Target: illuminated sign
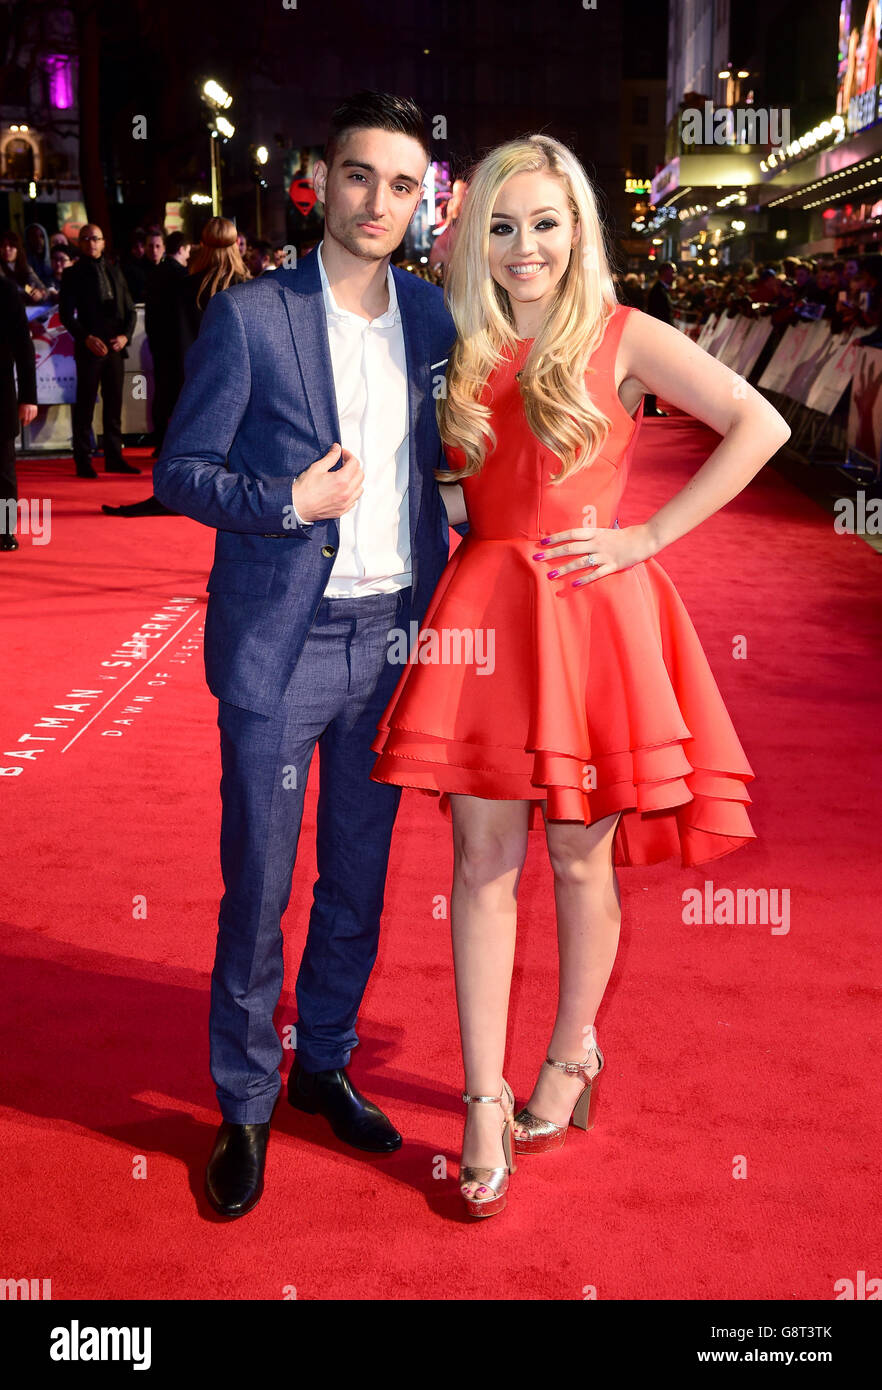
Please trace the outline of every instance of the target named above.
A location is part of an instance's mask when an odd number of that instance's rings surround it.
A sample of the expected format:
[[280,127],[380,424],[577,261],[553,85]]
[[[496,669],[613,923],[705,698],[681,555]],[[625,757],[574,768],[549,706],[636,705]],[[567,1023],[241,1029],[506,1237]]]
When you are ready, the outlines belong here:
[[678,155],[656,175],[651,185],[651,199],[652,203],[658,203],[663,195],[679,186],[680,178],[680,160]]
[[[879,64],[881,0],[841,0],[839,18],[837,93],[836,112],[843,115],[848,111],[850,130],[852,104],[857,99],[874,91],[882,75]],[[860,129],[872,121],[864,119],[864,104],[860,105],[857,119],[862,122],[853,128]]]
[[877,84],[866,91],[856,95],[851,98],[848,105],[847,128],[849,134],[853,134],[873,124],[882,117],[882,84]]
[[645,193],[649,191],[652,183],[649,179],[627,178],[625,186],[626,193]]

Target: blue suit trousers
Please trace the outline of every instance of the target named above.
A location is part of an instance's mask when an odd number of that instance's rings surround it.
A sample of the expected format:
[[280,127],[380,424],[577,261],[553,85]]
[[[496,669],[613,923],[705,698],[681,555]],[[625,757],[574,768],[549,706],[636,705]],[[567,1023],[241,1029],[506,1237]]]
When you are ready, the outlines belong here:
[[221,866],[224,884],[211,986],[210,1033],[211,1069],[223,1118],[234,1123],[268,1122],[279,1092],[283,1049],[273,1021],[283,982],[282,918],[290,897],[308,774],[316,743],[319,749],[319,790],[317,814],[317,879],[296,986],[298,1062],[309,1072],[344,1067],[357,1043],[356,1017],[377,952],[391,836],[402,789],[369,780],[376,756],[369,747],[402,668],[389,660],[391,628],[410,629],[411,589],[395,593],[322,600],[277,714],[267,716],[219,701],[222,782]]

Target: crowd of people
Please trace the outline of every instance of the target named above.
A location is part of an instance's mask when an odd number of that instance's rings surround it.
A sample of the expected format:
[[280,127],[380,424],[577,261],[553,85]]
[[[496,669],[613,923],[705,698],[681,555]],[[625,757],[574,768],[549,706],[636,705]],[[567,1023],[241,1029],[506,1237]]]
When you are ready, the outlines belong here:
[[56,233],[50,239],[41,224],[32,224],[27,227],[24,239],[13,229],[5,231],[0,238],[0,270],[5,278],[12,282],[26,304],[57,303],[60,295],[61,279],[64,272],[72,263],[77,253],[64,233]]
[[621,282],[620,291],[623,301],[652,313],[649,298],[660,280],[665,289],[674,318],[699,327],[712,315],[724,312],[752,317],[770,316],[773,326],[783,328],[808,320],[825,319],[835,334],[856,325],[882,340],[882,255],[871,253],[839,259],[803,259],[792,257],[756,263],[745,258],[735,269],[679,270],[672,262],[664,262],[649,281],[636,274],[627,274]]
[[77,477],[96,478],[91,461],[93,451],[92,418],[99,388],[103,403],[105,471],[138,472],[122,458],[121,414],[124,361],[137,322],[135,305],[145,305],[145,329],[154,364],[153,439],[157,456],[183,379],[184,356],[198,331],[205,296],[199,293],[205,273],[214,267],[214,250],[229,250],[229,284],[267,274],[283,264],[291,248],[258,238],[249,243],[230,221],[218,232],[219,219],[211,219],[201,242],[194,244],[179,230],[168,234],[160,227],[135,229],[126,254],[118,261],[107,254],[103,230],[91,224],[82,228],[74,246],[61,231],[50,238],[41,224],[29,224],[23,238],[13,229],[0,236],[0,269],[26,305],[57,304],[62,321],[74,339],[78,394],[72,412],[73,453]]
[[[183,381],[185,355],[197,336],[204,307],[214,293],[277,268],[274,248],[269,248],[272,265],[266,264],[266,244],[260,241],[248,245],[231,220],[212,217],[194,247],[182,233],[150,229],[134,234],[127,256],[118,261],[107,255],[103,229],[92,223],[81,227],[75,249],[60,234],[49,241],[41,229],[42,241],[29,226],[24,240],[13,230],[0,235],[4,320],[0,348],[5,350],[10,385],[14,361],[20,382],[33,380],[33,354],[24,306],[57,301],[60,319],[74,340],[76,398],[72,408],[72,439],[76,476],[95,479],[92,421],[99,389],[102,397],[104,471],[111,473],[139,473],[122,455],[122,409],[124,365],[137,323],[136,303],[145,305],[145,328],[154,364],[153,437],[157,456]],[[13,446],[20,423],[30,423],[36,414],[36,399],[3,418],[1,549],[17,549],[5,502],[18,499]],[[121,508],[103,507],[111,515],[143,515],[166,511],[154,497]],[[60,266],[56,281],[40,263],[41,251]],[[281,262],[288,248],[278,248]]]
[[[80,240],[72,241],[63,231],[49,235],[40,223],[32,223],[26,228],[24,237],[11,228],[0,235],[0,272],[14,283],[26,304],[58,303],[60,296],[62,274],[82,255]],[[172,257],[186,268],[191,252],[199,246],[179,232],[167,233],[160,227],[139,228],[132,233],[127,253],[119,261],[134,304],[145,303],[153,270]],[[248,278],[257,277],[282,266],[291,250],[290,246],[260,238],[247,239],[243,233],[237,233],[236,241]]]
[[[677,323],[694,337],[711,316],[722,314],[770,318],[773,330],[768,347],[754,371],[759,371],[788,326],[827,319],[834,334],[853,328],[866,331],[859,337],[863,346],[882,347],[882,254],[870,253],[839,259],[816,260],[791,257],[758,263],[746,258],[735,268],[721,273],[717,267],[711,273],[695,267],[680,271],[673,261],[660,262],[652,277],[632,273],[616,277],[620,300],[670,324]],[[653,396],[646,396],[644,415],[663,415]]]

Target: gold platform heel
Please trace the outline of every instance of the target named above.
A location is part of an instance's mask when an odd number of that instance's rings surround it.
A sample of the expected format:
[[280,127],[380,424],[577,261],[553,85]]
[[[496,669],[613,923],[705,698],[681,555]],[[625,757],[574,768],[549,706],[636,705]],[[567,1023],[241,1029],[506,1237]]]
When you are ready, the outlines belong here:
[[[460,1190],[470,1217],[483,1218],[502,1211],[506,1206],[510,1175],[516,1170],[513,1157],[512,1134],[514,1119],[514,1095],[503,1078],[500,1096],[473,1096],[463,1091],[462,1098],[464,1103],[497,1103],[502,1106],[504,1118],[502,1138],[506,1167],[492,1168],[465,1166],[460,1169]],[[492,1194],[481,1199],[477,1195],[467,1196],[462,1189],[467,1183],[480,1183]]]
[[[604,1065],[603,1055],[598,1045],[593,1025],[586,1039],[589,1048],[587,1057],[580,1063],[561,1062],[548,1057],[544,1065],[581,1077],[584,1088],[575,1105],[569,1123],[585,1131],[592,1129],[595,1121],[595,1108],[599,1077]],[[562,1147],[566,1139],[568,1124],[559,1126],[534,1114],[525,1106],[514,1116],[514,1124],[530,1131],[524,1137],[515,1136],[515,1152],[520,1155],[544,1153]],[[590,1075],[585,1071],[593,1052],[596,1056],[598,1064],[597,1071]]]

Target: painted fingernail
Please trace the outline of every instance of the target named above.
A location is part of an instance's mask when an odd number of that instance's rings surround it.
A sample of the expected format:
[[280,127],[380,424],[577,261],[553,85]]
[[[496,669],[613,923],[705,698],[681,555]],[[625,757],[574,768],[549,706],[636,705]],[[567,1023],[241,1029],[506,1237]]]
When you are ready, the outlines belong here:
[[572,582],[572,587],[578,587],[583,584],[589,581],[580,579]]
[[540,544],[546,545],[550,543],[550,537],[540,537]]
[[555,570],[547,571],[547,577],[550,579],[558,576],[559,572],[556,568]]
[[538,552],[533,555],[534,560],[539,560],[545,558],[544,552]]

